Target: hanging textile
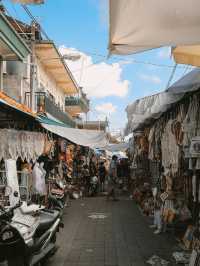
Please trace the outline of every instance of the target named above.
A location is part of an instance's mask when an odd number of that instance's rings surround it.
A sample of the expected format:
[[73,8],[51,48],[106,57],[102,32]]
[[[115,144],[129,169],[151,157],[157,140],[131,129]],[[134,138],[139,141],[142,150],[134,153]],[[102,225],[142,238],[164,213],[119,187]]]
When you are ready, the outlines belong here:
[[161,139],[162,155],[162,163],[165,169],[170,167],[171,164],[172,173],[175,174],[178,170],[179,151],[179,148],[176,142],[175,136],[173,134],[171,130],[173,120],[169,120],[165,128]]
[[155,128],[156,127],[152,126],[149,133],[148,139],[149,145],[148,158],[153,161],[155,159],[154,156],[154,148],[155,144],[154,140],[155,136],[154,133],[155,135]]
[[42,154],[44,150],[45,136],[44,134],[37,132],[22,131],[18,131],[13,129],[0,129],[0,160],[3,159],[7,159],[11,158],[15,160],[19,157],[21,157],[23,161],[25,158],[28,162],[32,159],[34,161]]
[[[7,159],[9,160],[5,160],[6,175],[7,185],[12,188],[12,192],[9,196],[10,206],[12,207],[16,205],[19,201],[20,200],[19,185],[18,181],[16,165],[16,161],[12,159]],[[17,192],[18,194],[19,195],[14,195],[14,192]]]
[[36,163],[35,163],[32,174],[33,178],[33,182],[34,192],[35,192],[41,195],[42,197],[42,195],[46,195],[47,191],[46,190],[45,180],[46,172],[43,167],[44,165],[44,163],[43,162],[39,164],[38,162]]

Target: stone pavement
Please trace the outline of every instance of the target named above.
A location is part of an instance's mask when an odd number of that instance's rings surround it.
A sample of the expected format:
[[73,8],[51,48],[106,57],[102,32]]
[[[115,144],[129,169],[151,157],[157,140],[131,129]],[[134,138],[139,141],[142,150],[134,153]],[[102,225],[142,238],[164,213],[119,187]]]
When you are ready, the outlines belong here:
[[[121,199],[117,202],[108,202],[102,197],[96,198],[87,198],[80,200],[74,200],[69,208],[67,208],[64,217],[65,228],[60,231],[58,238],[58,244],[60,247],[56,254],[48,261],[47,266],[142,266],[147,265],[145,261],[155,254],[169,261],[170,261],[172,253],[176,249],[175,242],[171,236],[167,234],[159,235],[154,235],[152,230],[148,226],[149,220],[145,217],[143,217],[134,202],[125,198]],[[171,261],[168,266],[174,265]]]

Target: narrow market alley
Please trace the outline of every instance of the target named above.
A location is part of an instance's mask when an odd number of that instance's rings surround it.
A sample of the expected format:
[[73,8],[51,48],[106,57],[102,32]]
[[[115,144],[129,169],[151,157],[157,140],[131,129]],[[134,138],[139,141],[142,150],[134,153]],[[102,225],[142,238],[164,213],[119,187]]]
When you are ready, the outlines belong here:
[[[55,255],[48,261],[47,266],[123,266],[142,266],[147,265],[146,262],[151,256],[155,254],[168,261],[171,261],[172,256],[172,252],[177,248],[174,240],[170,234],[158,235],[154,235],[152,229],[149,228],[149,221],[146,217],[142,216],[136,204],[127,198],[122,198],[117,202],[108,202],[102,197],[96,198],[88,198],[81,200],[73,201],[71,207],[65,210],[64,220],[65,226],[63,230],[59,233],[58,244],[60,247]],[[173,265],[173,262],[167,265]]]

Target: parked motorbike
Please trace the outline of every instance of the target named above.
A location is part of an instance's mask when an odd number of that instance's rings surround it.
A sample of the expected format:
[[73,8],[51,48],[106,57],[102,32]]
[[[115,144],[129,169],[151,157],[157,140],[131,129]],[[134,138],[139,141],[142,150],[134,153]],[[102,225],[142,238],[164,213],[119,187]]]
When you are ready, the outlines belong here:
[[98,192],[98,180],[97,176],[95,176],[91,177],[89,192],[89,196],[96,196]]
[[56,234],[59,229],[60,219],[60,215],[59,211],[45,209],[41,206],[33,204],[29,206],[23,202],[23,205],[18,204],[12,208],[4,209],[6,208],[1,208],[0,215],[0,262],[6,262],[8,266],[31,266],[36,265],[42,262],[50,256],[54,254],[56,250]]
[[66,183],[65,180],[58,178],[54,179],[49,182],[51,183],[48,200],[49,204],[49,208],[52,209],[63,210],[65,206],[67,203],[68,195],[66,187]]

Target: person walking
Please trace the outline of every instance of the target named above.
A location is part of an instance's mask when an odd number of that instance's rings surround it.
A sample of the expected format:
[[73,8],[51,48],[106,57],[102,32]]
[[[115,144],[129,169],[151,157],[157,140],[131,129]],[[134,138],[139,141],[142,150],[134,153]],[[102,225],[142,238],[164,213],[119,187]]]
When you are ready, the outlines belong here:
[[91,159],[90,160],[89,167],[90,177],[93,177],[97,175],[97,164],[95,155],[92,155]]
[[106,170],[103,160],[102,163],[101,161],[98,169],[98,173],[100,185],[100,191],[103,192],[104,192],[104,186],[106,174]]
[[151,228],[155,229],[154,234],[160,234],[162,231],[162,202],[160,198],[160,194],[159,194],[155,196],[154,201],[154,220],[153,225],[150,225],[150,229]]
[[83,170],[82,172],[85,188],[85,195],[88,196],[89,196],[90,180],[90,174],[88,165],[87,164],[83,166]]
[[111,196],[113,200],[117,200],[116,197],[115,187],[116,183],[117,175],[117,159],[118,159],[116,155],[113,155],[112,159],[110,163],[109,171],[108,188],[107,200],[109,200]]

